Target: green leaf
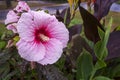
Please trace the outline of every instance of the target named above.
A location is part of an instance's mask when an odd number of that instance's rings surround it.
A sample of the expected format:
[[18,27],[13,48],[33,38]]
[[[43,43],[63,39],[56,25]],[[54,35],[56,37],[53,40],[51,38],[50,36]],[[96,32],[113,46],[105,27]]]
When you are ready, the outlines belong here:
[[116,29],[116,31],[120,31],[120,27],[119,25]]
[[4,48],[6,46],[6,42],[4,41],[0,41],[0,49]]
[[97,70],[102,68],[105,67],[106,67],[106,63],[104,61],[100,60],[99,59],[96,63],[94,68],[91,74],[90,79],[91,80],[92,80]]
[[108,53],[106,46],[109,38],[111,28],[112,22],[112,18],[111,18],[108,25],[106,30],[105,33],[105,34],[101,31],[100,30],[101,29],[97,29],[99,30],[99,36],[100,35],[102,39],[95,44],[94,50],[95,54],[99,60],[104,60],[105,57],[107,57]]
[[10,58],[12,55],[8,53],[0,53],[0,64],[5,62],[10,59]]
[[105,64],[104,60],[107,56],[108,55],[108,51],[107,48],[106,48],[109,37],[110,32],[112,23],[112,18],[111,18],[107,28],[104,34],[99,28],[98,30],[101,40],[96,43],[94,47],[94,51],[96,56],[98,59],[97,64],[96,62],[95,67],[93,71],[92,72],[91,77],[90,75],[90,80],[92,80],[97,70],[102,68],[105,67],[106,67],[106,62]]
[[120,77],[120,67],[119,62],[115,67],[114,64],[112,68],[112,65],[110,69],[109,68],[110,72],[109,70],[109,76],[113,78],[114,77]]
[[103,40],[105,33],[105,32],[98,27],[98,32],[101,40],[102,38]]
[[106,47],[109,37],[110,33],[110,31],[112,26],[112,22],[113,22],[112,18],[111,18],[108,25],[106,30],[105,33],[104,41],[103,42]]
[[102,68],[105,67],[106,67],[106,63],[103,61],[98,60],[95,65],[95,69],[97,70]]
[[98,76],[93,79],[94,80],[113,80],[107,77],[102,76]]
[[82,20],[74,18],[75,19],[72,19],[69,25],[69,27],[73,26],[77,24],[82,23]]
[[5,63],[1,65],[0,66],[0,73],[1,77],[0,78],[5,78],[7,74],[8,74],[10,70],[10,66],[9,63],[5,62],[7,63]]
[[74,80],[74,75],[73,75],[69,73],[68,75],[67,73],[67,76],[68,80]]
[[12,39],[16,42],[18,42],[20,38],[18,37],[20,36],[16,36]]
[[0,36],[7,30],[4,24],[0,23]]
[[85,80],[89,80],[88,79],[90,76],[93,69],[92,57],[88,52],[84,50],[78,58],[77,63],[77,75],[76,76],[77,80],[83,80],[81,79]]
[[65,57],[63,56],[59,59],[60,60],[55,63],[55,64],[59,69],[59,70],[63,71],[61,70],[64,69],[65,61]]
[[13,76],[18,72],[14,71],[10,73],[3,79],[6,80],[10,80],[12,76]]
[[96,57],[100,60],[104,60],[104,58],[106,58],[108,54],[107,48],[106,47],[103,43],[102,41],[98,41],[95,45],[94,50]]

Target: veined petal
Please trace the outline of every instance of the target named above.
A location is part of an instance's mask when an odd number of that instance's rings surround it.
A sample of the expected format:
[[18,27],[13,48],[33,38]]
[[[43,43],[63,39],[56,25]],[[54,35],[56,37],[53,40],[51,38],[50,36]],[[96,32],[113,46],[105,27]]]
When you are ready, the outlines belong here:
[[30,8],[25,1],[19,1],[18,4],[14,10],[16,10],[18,12],[29,11],[30,9]]
[[36,11],[38,12],[34,12],[34,22],[38,27],[38,28],[42,27],[46,27],[48,24],[49,23],[53,21],[54,20],[56,20],[54,16],[50,16],[52,15],[46,13],[43,11]]
[[52,38],[55,38],[62,42],[62,43],[65,48],[69,39],[69,33],[67,29],[63,23],[62,22],[54,21],[55,22],[51,22],[48,26],[46,30],[47,30]]
[[33,22],[33,16],[29,13],[23,13],[21,16],[21,17],[18,22],[17,26],[17,30],[19,34],[20,38],[24,39],[26,41],[33,41],[35,37],[34,34],[35,27],[33,26],[35,26]]
[[17,22],[19,18],[19,16],[17,16],[17,14],[12,10],[10,10],[7,15],[7,17],[5,21],[5,24],[14,23],[12,22]]
[[8,30],[11,30],[15,33],[17,33],[17,31],[16,27],[17,23],[11,23],[13,24],[9,24],[7,27]]
[[20,39],[18,43],[16,44],[18,49],[18,51],[21,57],[29,61],[38,61],[43,59],[45,55],[45,48],[43,44],[41,43],[37,44],[33,42],[27,42],[21,39]]
[[63,51],[62,48],[63,50],[63,45],[62,44],[59,40],[55,39],[50,39],[48,42],[44,43],[44,45],[46,50],[45,54],[46,52],[44,59],[43,59],[37,62],[43,65],[52,64],[56,62],[61,56]]

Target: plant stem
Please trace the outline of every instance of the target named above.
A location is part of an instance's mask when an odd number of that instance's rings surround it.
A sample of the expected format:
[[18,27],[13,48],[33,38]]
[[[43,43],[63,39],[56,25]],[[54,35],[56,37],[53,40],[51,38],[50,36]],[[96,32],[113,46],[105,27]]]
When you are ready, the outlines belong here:
[[93,69],[92,73],[89,80],[93,80],[93,78],[96,72],[96,69]]

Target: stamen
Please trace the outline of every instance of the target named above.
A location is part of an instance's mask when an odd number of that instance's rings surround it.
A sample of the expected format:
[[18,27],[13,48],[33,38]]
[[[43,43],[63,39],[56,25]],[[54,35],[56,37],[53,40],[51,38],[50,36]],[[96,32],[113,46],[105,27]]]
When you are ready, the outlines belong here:
[[39,38],[43,41],[44,41],[44,42],[49,40],[49,37],[48,37],[43,34],[39,34]]

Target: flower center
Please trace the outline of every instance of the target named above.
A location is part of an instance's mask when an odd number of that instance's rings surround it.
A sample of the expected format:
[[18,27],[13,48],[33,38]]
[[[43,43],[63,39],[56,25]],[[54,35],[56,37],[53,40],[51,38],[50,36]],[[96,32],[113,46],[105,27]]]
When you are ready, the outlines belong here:
[[45,41],[43,42],[49,41],[49,37],[43,34],[39,34],[39,36],[40,40]]

